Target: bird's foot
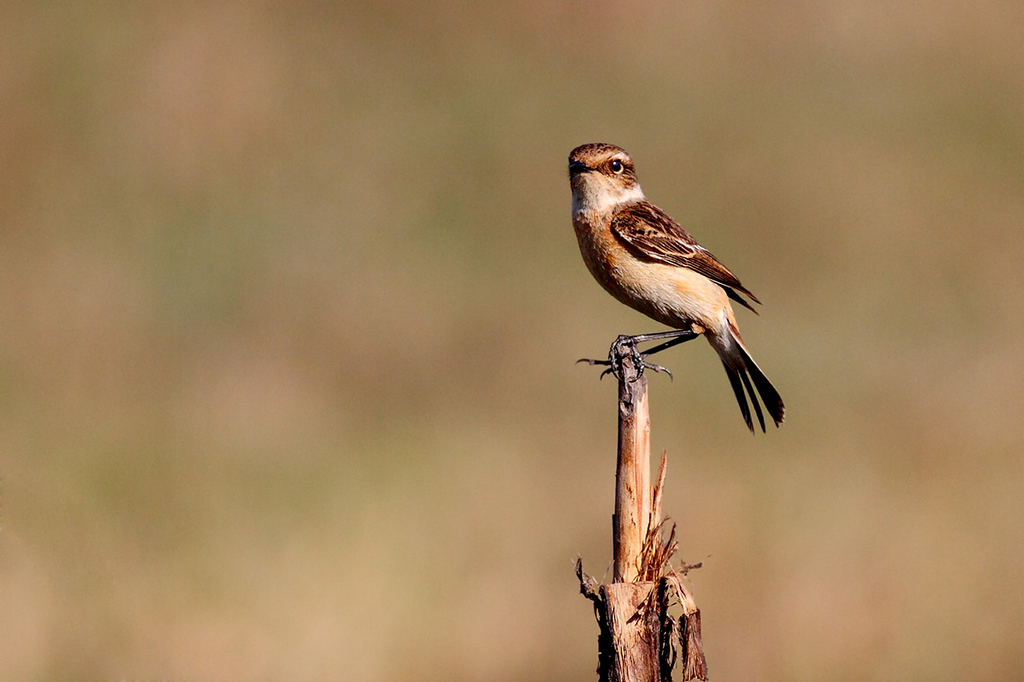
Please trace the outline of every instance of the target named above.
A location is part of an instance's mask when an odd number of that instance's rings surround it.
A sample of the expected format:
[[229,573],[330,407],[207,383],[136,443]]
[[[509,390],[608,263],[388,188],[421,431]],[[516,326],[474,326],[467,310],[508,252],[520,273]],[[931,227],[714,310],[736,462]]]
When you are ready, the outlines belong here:
[[[665,367],[646,361],[645,354],[640,352],[636,344],[647,339],[649,335],[630,336],[621,334],[610,347],[607,361],[583,358],[577,361],[577,363],[585,362],[591,365],[607,366],[598,378],[603,378],[606,374],[611,374],[620,380],[625,376],[631,381],[635,381],[643,375],[645,369],[650,369],[657,372],[663,372],[674,378],[670,370]],[[629,359],[631,368],[625,367],[623,362]]]

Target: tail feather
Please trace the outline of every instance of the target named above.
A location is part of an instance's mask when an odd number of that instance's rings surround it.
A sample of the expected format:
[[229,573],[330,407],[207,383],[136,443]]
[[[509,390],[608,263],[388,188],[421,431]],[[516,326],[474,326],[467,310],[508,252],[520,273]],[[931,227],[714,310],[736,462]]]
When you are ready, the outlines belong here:
[[780,394],[748,354],[744,351],[747,361],[747,369],[766,409],[777,427],[783,424],[785,416],[785,406]]
[[749,395],[763,433],[767,430],[758,396],[777,427],[783,423],[785,415],[785,406],[779,393],[756,364],[745,347],[735,326],[730,325],[730,342],[727,347],[719,349],[720,357],[724,366],[746,424],[753,434],[754,428],[746,396]]
[[763,433],[766,432],[765,422],[761,407],[759,403],[757,395],[754,390],[747,372],[741,372],[740,376],[747,392],[750,396],[750,401],[754,408],[761,429]]
[[740,376],[740,371],[733,368],[724,360],[722,362],[732,387],[744,419],[749,429],[754,432],[753,425],[749,408],[741,381]]

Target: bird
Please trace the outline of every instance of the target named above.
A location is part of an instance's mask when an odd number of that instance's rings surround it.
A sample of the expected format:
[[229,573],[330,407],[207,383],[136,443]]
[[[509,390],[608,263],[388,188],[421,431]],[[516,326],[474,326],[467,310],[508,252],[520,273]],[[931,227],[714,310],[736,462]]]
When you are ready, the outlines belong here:
[[[572,222],[583,259],[590,273],[613,298],[674,330],[634,336],[619,336],[618,344],[624,343],[640,356],[640,373],[644,366],[659,370],[665,369],[641,358],[702,334],[719,356],[748,428],[755,433],[746,395],[750,396],[762,433],[766,430],[758,395],[777,428],[785,419],[785,406],[779,393],[754,361],[740,335],[731,301],[756,312],[751,303],[761,303],[737,277],[664,211],[647,200],[638,182],[633,159],[622,147],[605,143],[589,143],[574,148],[569,155],[569,176],[572,193]],[[673,339],[640,355],[636,349],[636,343],[667,338]],[[615,347],[610,354],[613,370]],[[610,362],[587,361],[593,364],[606,364]]]

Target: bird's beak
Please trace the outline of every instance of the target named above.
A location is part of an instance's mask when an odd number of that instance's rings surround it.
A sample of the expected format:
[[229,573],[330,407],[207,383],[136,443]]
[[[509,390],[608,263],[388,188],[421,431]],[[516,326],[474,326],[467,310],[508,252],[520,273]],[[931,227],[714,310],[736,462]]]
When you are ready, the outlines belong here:
[[569,164],[569,172],[570,176],[573,176],[591,170],[586,164],[580,161],[574,161]]

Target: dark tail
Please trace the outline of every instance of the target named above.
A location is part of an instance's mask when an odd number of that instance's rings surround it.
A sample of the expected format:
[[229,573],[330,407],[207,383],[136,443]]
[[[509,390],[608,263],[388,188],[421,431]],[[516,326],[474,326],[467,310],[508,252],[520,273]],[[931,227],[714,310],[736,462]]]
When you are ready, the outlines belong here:
[[743,343],[736,328],[730,325],[732,343],[727,348],[719,350],[721,359],[745,421],[753,434],[754,428],[746,396],[749,396],[762,431],[766,431],[765,422],[758,396],[777,427],[784,423],[785,407],[782,399],[778,392],[753,360]]

